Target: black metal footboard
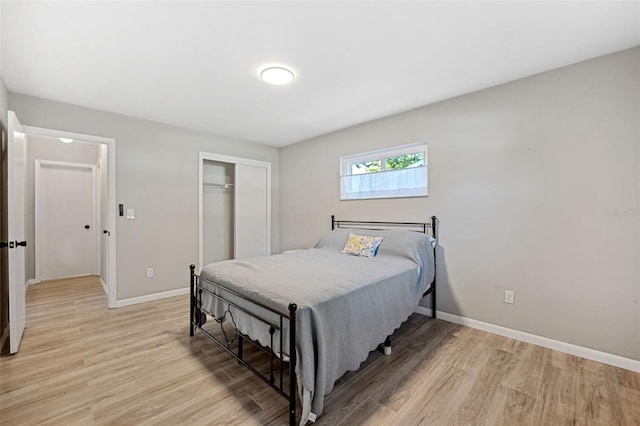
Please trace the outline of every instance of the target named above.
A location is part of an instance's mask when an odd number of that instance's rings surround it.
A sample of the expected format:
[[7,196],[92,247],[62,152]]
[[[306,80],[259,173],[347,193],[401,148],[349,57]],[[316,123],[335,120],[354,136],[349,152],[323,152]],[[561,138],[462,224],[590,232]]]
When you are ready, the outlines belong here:
[[[197,328],[226,352],[251,371],[279,394],[289,401],[289,424],[292,426],[296,424],[296,333],[296,316],[297,306],[294,302],[288,305],[289,314],[278,311],[238,293],[217,283],[205,279],[195,273],[195,265],[190,265],[190,336],[194,336],[194,332]],[[254,318],[265,326],[270,336],[269,357],[269,370],[268,375],[263,374],[244,358],[244,344],[246,336],[235,329],[237,340],[237,353],[232,349],[231,344],[223,327],[226,343],[204,328],[208,314],[218,322],[223,321],[216,319],[214,314],[203,307],[202,302],[203,293],[209,295],[213,301],[217,300],[230,307]],[[285,360],[285,354],[283,350],[283,337],[285,321],[288,321],[289,342],[288,349],[289,359],[288,363],[289,381],[288,386],[284,380]],[[270,320],[252,312],[251,306],[256,306],[277,315],[277,321]],[[227,294],[248,302],[248,306],[244,307],[233,301]],[[279,350],[274,354],[274,336],[278,332]],[[246,340],[264,351],[265,349],[250,339]],[[278,369],[278,380],[273,374]],[[208,284],[209,288],[202,285],[203,282]]]

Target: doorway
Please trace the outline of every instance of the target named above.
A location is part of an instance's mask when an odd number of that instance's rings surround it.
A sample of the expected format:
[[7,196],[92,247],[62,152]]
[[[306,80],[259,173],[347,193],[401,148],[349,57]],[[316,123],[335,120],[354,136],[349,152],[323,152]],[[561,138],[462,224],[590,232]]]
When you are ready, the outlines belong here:
[[[33,242],[27,269],[31,283],[38,283],[42,280],[54,279],[73,276],[98,275],[107,297],[108,308],[116,308],[116,253],[115,150],[115,139],[42,128],[23,126],[28,142],[27,154],[31,162],[29,167],[33,174],[34,187],[28,206],[33,218],[32,231],[28,236]],[[42,210],[60,209],[63,213],[57,217],[41,216]],[[37,153],[28,150],[37,146]],[[67,204],[58,202],[64,198]]]
[[[27,235],[27,224],[34,223],[35,209],[33,203],[29,206],[25,185],[28,178],[34,183],[33,160],[29,162],[27,139],[31,137],[41,137],[62,142],[72,142],[76,140],[96,146],[100,156],[95,166],[100,168],[100,188],[104,194],[101,212],[102,241],[106,244],[102,269],[103,287],[107,296],[107,304],[110,309],[116,307],[116,244],[115,225],[116,221],[115,188],[115,143],[114,139],[22,125],[13,111],[8,112],[9,121],[7,132],[2,132],[2,147],[0,158],[2,165],[0,184],[2,219],[0,224],[2,239],[0,247],[2,251],[1,264],[7,266],[8,274],[2,278],[2,312],[8,312],[10,353],[17,352],[26,323],[26,287],[31,282],[35,282],[35,275],[29,275],[26,252],[34,247],[35,237]],[[0,346],[3,346],[7,336],[3,333],[0,339]],[[7,323],[3,314],[2,321],[3,328]],[[8,289],[8,300],[4,298]],[[58,149],[52,151],[59,155]],[[29,276],[34,277],[27,282]]]

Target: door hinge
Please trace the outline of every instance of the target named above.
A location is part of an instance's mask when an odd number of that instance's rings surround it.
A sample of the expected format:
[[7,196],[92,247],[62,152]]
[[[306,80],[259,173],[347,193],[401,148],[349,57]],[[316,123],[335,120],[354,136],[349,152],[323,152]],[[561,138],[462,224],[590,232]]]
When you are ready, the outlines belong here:
[[16,247],[26,247],[27,245],[27,241],[15,241]]

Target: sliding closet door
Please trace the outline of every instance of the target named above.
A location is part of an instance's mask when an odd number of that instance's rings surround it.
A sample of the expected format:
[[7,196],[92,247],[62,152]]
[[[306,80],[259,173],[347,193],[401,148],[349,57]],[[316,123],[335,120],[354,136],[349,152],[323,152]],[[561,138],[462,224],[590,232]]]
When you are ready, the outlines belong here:
[[270,216],[269,212],[270,206],[269,197],[270,169],[266,167],[242,164],[236,164],[234,185],[235,193],[235,236],[234,240],[235,258],[242,258],[266,255],[270,254]]

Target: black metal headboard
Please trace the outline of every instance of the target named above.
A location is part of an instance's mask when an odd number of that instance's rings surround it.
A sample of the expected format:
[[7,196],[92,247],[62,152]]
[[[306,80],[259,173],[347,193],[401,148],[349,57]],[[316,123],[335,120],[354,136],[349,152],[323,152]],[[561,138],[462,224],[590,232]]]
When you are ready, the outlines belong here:
[[437,240],[437,216],[431,216],[431,222],[404,222],[382,221],[363,221],[341,220],[335,219],[335,215],[331,215],[331,229],[344,228],[378,230],[401,230],[418,232],[427,234],[429,231],[432,237]]

